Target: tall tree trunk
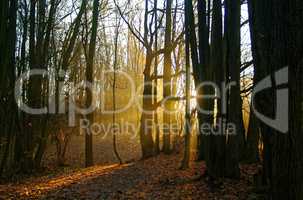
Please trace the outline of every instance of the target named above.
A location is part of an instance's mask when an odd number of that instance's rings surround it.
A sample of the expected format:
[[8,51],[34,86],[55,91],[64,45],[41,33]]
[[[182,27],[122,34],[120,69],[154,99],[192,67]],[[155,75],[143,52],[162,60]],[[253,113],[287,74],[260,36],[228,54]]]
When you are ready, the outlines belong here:
[[191,87],[190,88],[191,79],[190,58],[190,53],[189,32],[189,18],[187,8],[185,8],[185,46],[186,66],[186,95],[185,116],[185,128],[184,132],[185,136],[185,142],[184,153],[181,168],[186,170],[189,166],[190,156],[190,151],[191,125],[190,103],[191,97],[191,91],[190,93]]
[[[256,95],[254,100],[258,111],[270,118],[275,118],[276,113],[281,112],[281,107],[288,107],[287,102],[278,103],[277,98],[281,92],[287,92],[283,84],[287,84],[285,79],[288,75],[289,103],[289,125],[287,128],[287,121],[280,122],[280,129],[273,129],[271,124],[260,122],[261,130],[264,142],[264,160],[263,164],[264,184],[270,185],[270,198],[275,199],[303,199],[303,151],[302,118],[303,64],[303,33],[302,28],[303,24],[302,1],[290,0],[283,0],[278,3],[273,0],[264,1],[258,0],[254,1],[250,0],[249,5],[250,22],[252,38],[252,48],[254,59],[256,84],[264,78],[268,78],[272,87]],[[274,74],[279,71],[284,73],[279,75]]]
[[148,40],[148,13],[149,1],[145,0],[144,29],[144,45],[146,49],[145,65],[144,70],[144,82],[143,95],[142,110],[143,110],[140,121],[140,139],[142,154],[142,158],[146,158],[150,157],[154,155],[154,143],[152,133],[153,135],[153,110],[155,109],[153,105],[153,100],[152,96],[153,92],[151,72],[153,56],[153,53],[150,42]]
[[172,74],[172,63],[171,56],[172,50],[171,52],[172,46],[171,48],[172,26],[172,15],[171,11],[172,7],[172,0],[167,0],[166,5],[166,18],[165,39],[165,45],[164,60],[163,81],[163,98],[166,99],[164,106],[163,119],[164,128],[163,132],[164,136],[163,145],[163,150],[166,154],[170,153],[171,149],[171,127],[170,129],[172,115],[170,113],[172,110],[172,102],[168,99],[171,95],[172,91],[171,92],[172,80],[171,76]]
[[[96,42],[98,24],[99,8],[99,0],[94,0],[93,5],[93,17],[92,22],[91,35],[89,47],[89,51],[86,70],[86,81],[90,83],[93,83],[94,66],[94,61]],[[93,164],[93,136],[91,132],[88,128],[85,137],[85,163],[86,167],[92,166]],[[86,108],[89,108],[93,103],[93,101],[92,88],[87,88],[86,91]],[[92,112],[87,115],[87,118],[92,124],[94,120],[94,112]]]
[[[0,76],[1,86],[0,98],[1,108],[0,118],[2,122],[0,126],[2,132],[0,135],[0,141],[4,141],[4,145],[3,152],[1,152],[0,163],[0,177],[5,169],[10,169],[11,165],[8,165],[11,156],[9,150],[14,143],[13,138],[15,138],[15,133],[16,131],[15,126],[17,107],[15,100],[14,95],[11,91],[14,90],[15,85],[16,67],[15,59],[16,45],[16,36],[17,8],[18,6],[16,1],[10,0],[12,1],[3,2],[3,9],[8,9],[0,11],[0,16],[4,18],[3,23],[0,27],[0,37],[1,35],[0,43],[1,53],[0,60],[0,64],[4,74]],[[2,151],[1,147],[0,151]]]
[[199,46],[199,64],[200,82],[196,90],[199,97],[198,102],[198,113],[199,127],[200,133],[198,136],[198,142],[199,146],[198,153],[198,160],[206,159],[207,154],[208,154],[207,150],[208,140],[209,138],[205,136],[210,134],[209,130],[200,128],[204,125],[213,125],[213,119],[214,103],[213,99],[201,98],[204,95],[210,95],[212,91],[208,86],[203,86],[203,84],[212,81],[213,72],[210,65],[209,60],[209,28],[207,25],[207,3],[210,4],[210,1],[202,0],[198,0],[198,24]]
[[[43,33],[39,33],[42,41],[38,49],[40,53],[39,54],[39,64],[43,69],[47,69],[48,62],[50,41],[51,33],[54,24],[57,5],[56,7],[56,0],[51,0],[50,5],[50,9],[48,19],[46,24],[45,19],[45,5],[46,7],[44,0],[42,0],[40,3],[39,7],[41,15],[39,20],[41,21],[39,26],[41,26],[40,31]],[[40,125],[41,126],[40,135],[38,142],[38,148],[36,152],[34,160],[36,169],[37,168],[39,168],[45,151],[48,139],[48,134],[47,127],[49,115],[47,114],[45,117],[44,115]],[[48,99],[47,88],[48,90],[48,81],[43,81],[42,84],[43,84],[43,88],[46,88],[43,92],[44,95],[43,100]],[[43,104],[46,105],[45,101]]]
[[[224,162],[225,158],[225,140],[226,140],[224,132],[222,128],[222,110],[221,99],[217,97],[217,110],[216,129],[219,133],[216,135],[212,133],[208,136],[208,142],[207,146],[208,148],[206,152],[208,153],[206,161],[208,175],[213,178],[219,178],[224,176],[224,172],[225,164]],[[224,79],[223,58],[223,49],[222,12],[221,0],[213,0],[212,24],[211,51],[211,68],[214,69],[214,78],[217,86],[221,86]],[[216,91],[217,93],[221,91]]]
[[[188,24],[189,40],[191,52],[191,58],[193,70],[194,79],[198,97],[197,98],[197,103],[200,108],[203,108],[203,102],[200,97],[203,93],[201,89],[199,89],[199,87],[202,82],[202,70],[201,65],[199,62],[197,39],[195,27],[195,21],[192,1],[185,1],[185,7],[188,17]],[[199,127],[198,136],[198,153],[199,151],[198,159],[201,160],[204,156],[204,148],[202,144],[202,133],[200,127]],[[199,126],[200,126],[203,122],[202,115],[198,108],[198,116]]]
[[[117,75],[116,75],[118,60],[118,41],[119,37],[120,21],[120,19],[118,23],[118,16],[116,16],[116,27],[115,34],[114,53],[114,77],[112,89],[113,101],[113,116],[112,114],[113,120],[113,131],[116,131],[116,112],[115,114],[116,108],[116,83]],[[119,154],[117,147],[117,133],[115,132],[113,132],[113,147],[115,155],[119,162],[119,164],[122,164],[122,160]]]
[[[27,127],[25,137],[25,144],[24,155],[22,156],[24,160],[24,164],[23,171],[29,171],[33,169],[34,165],[33,161],[34,157],[34,139],[36,135],[40,131],[38,130],[39,124],[39,119],[37,116],[29,115],[28,117],[27,115],[28,121],[26,124]],[[30,0],[30,20],[29,51],[29,66],[31,70],[37,69],[36,63],[36,41],[35,43],[36,37],[36,0]],[[28,92],[29,105],[33,108],[40,108],[41,98],[41,84],[41,77],[35,76],[30,78]]]
[[[160,132],[158,116],[157,110],[155,108],[154,113],[154,117],[155,133],[156,131],[155,138],[155,153],[158,154],[159,154],[161,150],[160,147]],[[157,0],[154,0],[155,18],[155,44],[154,51],[158,51],[158,11],[157,13],[158,5],[157,6],[158,2]],[[156,103],[158,100],[158,80],[157,78],[154,81],[154,89],[153,93],[154,97],[154,101],[152,102]],[[156,77],[158,76],[158,65],[159,63],[158,56],[155,56],[154,67],[154,76]]]
[[241,103],[240,98],[240,67],[241,63],[240,58],[240,0],[226,0],[225,3],[226,36],[226,42],[227,52],[226,56],[227,78],[227,83],[234,83],[234,85],[230,87],[229,92],[227,104],[228,109],[227,118],[227,123],[231,123],[236,127],[236,131],[227,129],[226,163],[225,177],[236,178],[240,178],[239,159],[239,153],[240,146],[239,144],[242,136],[241,132],[240,119],[242,116],[240,107]]

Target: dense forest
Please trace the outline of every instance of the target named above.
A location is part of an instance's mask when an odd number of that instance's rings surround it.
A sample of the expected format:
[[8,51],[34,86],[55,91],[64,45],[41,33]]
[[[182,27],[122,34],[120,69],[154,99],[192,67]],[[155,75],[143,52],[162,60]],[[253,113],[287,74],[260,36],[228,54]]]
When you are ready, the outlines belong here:
[[298,0],[91,0],[0,0],[0,199],[234,199],[303,200],[303,1]]

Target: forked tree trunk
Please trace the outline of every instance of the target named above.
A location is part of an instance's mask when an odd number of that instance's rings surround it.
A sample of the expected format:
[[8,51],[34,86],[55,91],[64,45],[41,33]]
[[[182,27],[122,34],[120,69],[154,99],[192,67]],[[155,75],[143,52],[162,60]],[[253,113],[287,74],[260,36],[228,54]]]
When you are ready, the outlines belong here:
[[[188,24],[189,40],[191,52],[191,59],[192,63],[195,85],[197,92],[197,96],[201,96],[203,93],[202,89],[198,89],[200,84],[202,83],[202,73],[203,75],[202,67],[199,61],[198,49],[196,32],[195,27],[195,20],[192,1],[185,1],[185,8],[188,15]],[[198,160],[200,160],[204,158],[205,152],[204,145],[201,143],[203,142],[201,129],[199,127],[197,144],[198,152]],[[198,122],[200,127],[203,122],[203,116],[199,109],[198,110]],[[201,98],[197,98],[197,104],[198,104],[200,108],[204,108],[204,103],[202,99]],[[200,23],[204,23],[202,22],[200,20]]]
[[151,74],[152,62],[154,57],[151,45],[148,39],[148,19],[149,1],[145,0],[144,26],[144,45],[146,49],[145,65],[143,75],[144,73],[144,78],[143,82],[144,86],[143,91],[142,111],[140,122],[140,131],[139,129],[140,137],[140,141],[142,153],[142,158],[144,159],[150,157],[154,155],[154,151],[153,130],[153,114],[154,110],[153,97],[152,98],[153,93],[152,80]]

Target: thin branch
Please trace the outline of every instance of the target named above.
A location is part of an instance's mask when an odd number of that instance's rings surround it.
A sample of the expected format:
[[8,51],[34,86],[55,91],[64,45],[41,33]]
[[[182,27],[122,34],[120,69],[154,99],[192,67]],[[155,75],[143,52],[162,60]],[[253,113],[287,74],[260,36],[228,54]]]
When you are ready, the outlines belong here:
[[138,39],[140,43],[146,47],[148,46],[144,40],[144,39],[141,35],[139,31],[131,25],[129,21],[125,18],[124,14],[119,6],[116,1],[117,0],[114,0],[114,3],[118,10],[119,14],[123,20],[127,25],[129,29],[136,39]]

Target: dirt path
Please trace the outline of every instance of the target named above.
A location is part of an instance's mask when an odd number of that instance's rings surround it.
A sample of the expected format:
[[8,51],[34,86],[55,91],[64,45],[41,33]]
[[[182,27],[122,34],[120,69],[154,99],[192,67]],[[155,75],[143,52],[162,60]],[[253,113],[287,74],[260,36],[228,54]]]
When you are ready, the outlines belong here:
[[221,186],[215,191],[211,191],[204,180],[195,180],[205,171],[204,163],[191,162],[191,169],[183,171],[178,169],[178,164],[180,160],[180,155],[166,156],[162,155],[151,159],[134,163],[121,165],[99,166],[93,167],[70,173],[61,176],[36,178],[17,185],[0,185],[0,199],[101,199],[195,199],[247,199],[251,186],[251,176],[254,170],[249,166],[243,167],[242,172],[242,177],[240,181],[225,180]]

